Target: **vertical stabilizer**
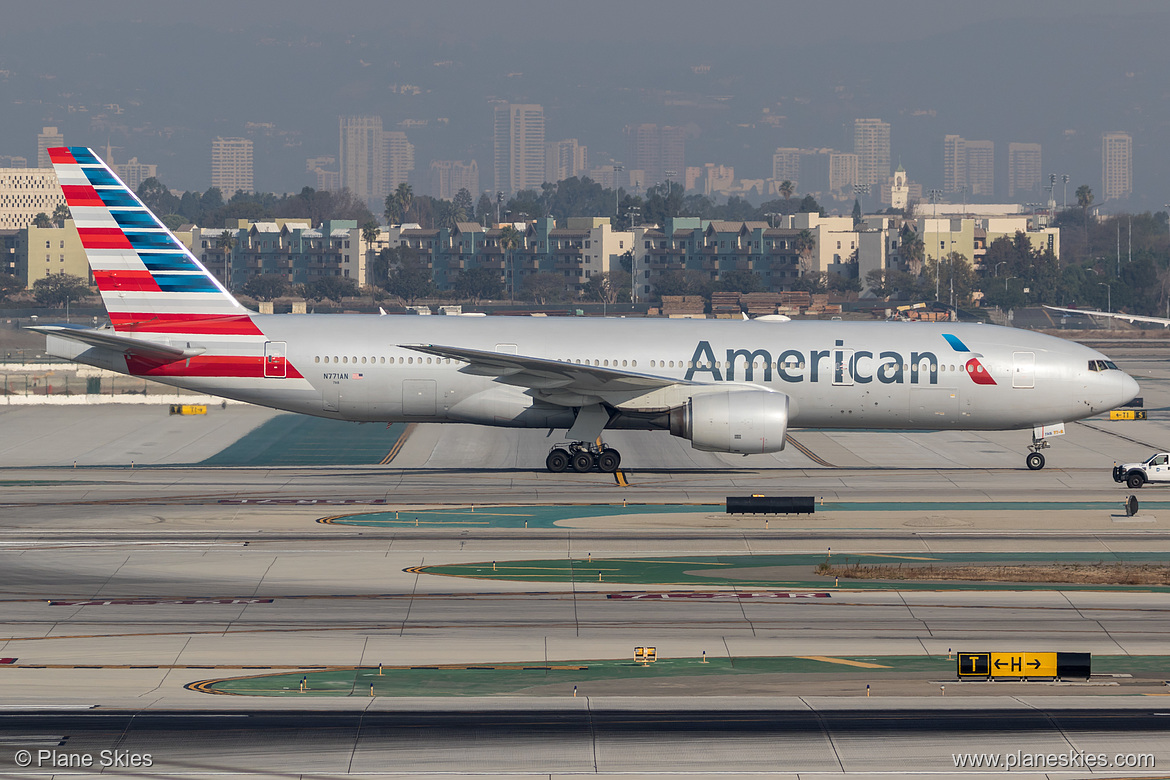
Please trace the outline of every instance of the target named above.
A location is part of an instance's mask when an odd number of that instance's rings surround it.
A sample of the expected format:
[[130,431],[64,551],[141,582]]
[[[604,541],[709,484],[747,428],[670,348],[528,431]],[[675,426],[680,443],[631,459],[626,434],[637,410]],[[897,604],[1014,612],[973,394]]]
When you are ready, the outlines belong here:
[[115,329],[122,332],[184,334],[256,335],[260,333],[246,310],[137,197],[89,147],[57,147],[48,150],[102,298]]

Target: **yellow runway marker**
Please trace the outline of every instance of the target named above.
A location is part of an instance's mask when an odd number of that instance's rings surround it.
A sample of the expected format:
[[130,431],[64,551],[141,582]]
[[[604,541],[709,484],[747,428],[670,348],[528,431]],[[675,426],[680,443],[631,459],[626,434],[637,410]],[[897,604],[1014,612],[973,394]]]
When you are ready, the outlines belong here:
[[619,470],[614,474],[617,485],[628,488],[629,484],[625,475],[623,471]]
[[883,668],[891,668],[893,667],[883,665],[837,658],[818,656],[799,656],[798,658],[828,663],[864,668],[872,668],[876,669]]
[[379,465],[389,465],[399,453],[402,447],[415,428],[417,424],[411,422],[405,429],[386,456],[382,460]]

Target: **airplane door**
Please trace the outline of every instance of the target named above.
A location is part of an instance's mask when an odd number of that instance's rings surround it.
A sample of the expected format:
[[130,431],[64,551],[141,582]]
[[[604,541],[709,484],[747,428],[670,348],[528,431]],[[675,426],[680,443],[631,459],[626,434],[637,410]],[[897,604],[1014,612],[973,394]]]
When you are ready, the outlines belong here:
[[333,412],[339,411],[340,405],[340,394],[341,386],[339,380],[334,380],[325,386],[323,393],[323,410]]
[[1014,352],[1013,357],[1013,375],[1012,384],[1013,388],[1033,388],[1035,379],[1035,354],[1031,352]]
[[402,385],[402,410],[404,415],[413,416],[434,416],[436,412],[436,390],[437,384],[435,380],[403,380]]
[[265,342],[264,377],[269,378],[287,378],[286,342]]
[[854,380],[852,370],[854,355],[854,350],[843,349],[834,351],[833,386],[850,386],[854,385]]

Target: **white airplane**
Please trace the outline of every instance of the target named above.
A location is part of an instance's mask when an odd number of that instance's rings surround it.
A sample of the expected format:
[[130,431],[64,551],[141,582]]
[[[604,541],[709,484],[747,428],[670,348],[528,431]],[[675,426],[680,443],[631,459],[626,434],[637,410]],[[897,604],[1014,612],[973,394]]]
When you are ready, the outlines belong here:
[[260,315],[243,308],[89,148],[75,147],[48,150],[112,323],[111,329],[56,325],[32,328],[48,335],[48,352],[74,361],[202,392],[293,412],[349,421],[454,422],[567,431],[566,442],[552,448],[545,462],[550,471],[617,471],[621,454],[600,442],[604,429],[668,430],[703,451],[751,454],[781,451],[789,428],[1033,430],[1027,468],[1042,469],[1049,438],[1064,433],[1064,423],[1108,411],[1132,400],[1139,385],[1099,352],[1075,343],[1027,331],[978,324],[715,321],[707,320],[330,315]]

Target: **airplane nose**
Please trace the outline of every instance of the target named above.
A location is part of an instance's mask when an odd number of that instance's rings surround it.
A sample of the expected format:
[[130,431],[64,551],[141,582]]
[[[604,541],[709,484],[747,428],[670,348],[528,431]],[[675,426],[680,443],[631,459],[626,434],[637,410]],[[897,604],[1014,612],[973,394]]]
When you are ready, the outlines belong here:
[[1120,379],[1119,398],[1117,406],[1121,406],[1130,403],[1137,395],[1140,390],[1140,388],[1136,380],[1127,374],[1122,373]]

